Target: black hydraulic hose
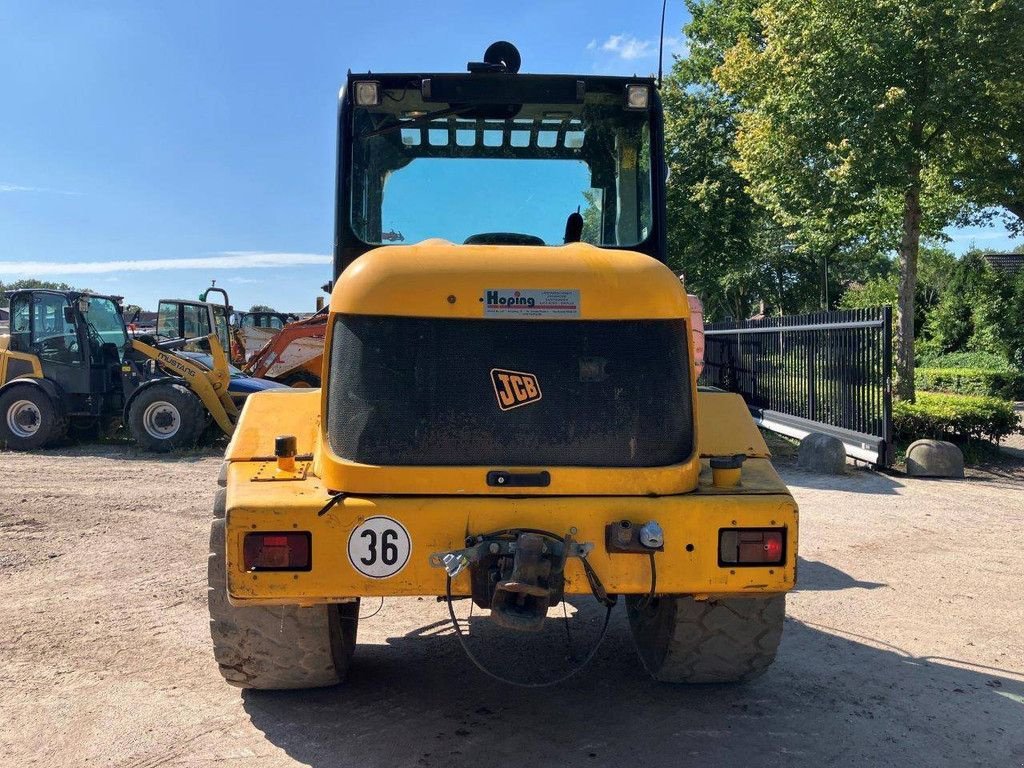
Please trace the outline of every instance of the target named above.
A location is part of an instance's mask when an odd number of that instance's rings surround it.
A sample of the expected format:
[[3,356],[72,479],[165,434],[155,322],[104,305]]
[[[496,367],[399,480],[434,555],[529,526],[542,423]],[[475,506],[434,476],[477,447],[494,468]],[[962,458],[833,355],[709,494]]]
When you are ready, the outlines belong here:
[[[452,578],[449,574],[446,580],[446,600],[451,621],[458,640],[465,654],[475,667],[486,675],[500,682],[517,687],[534,689],[555,686],[570,679],[586,668],[593,659],[605,638],[616,599],[609,597],[595,571],[585,557],[580,558],[595,598],[606,607],[606,613],[599,636],[583,661],[566,674],[552,680],[532,683],[513,680],[502,676],[490,670],[479,661],[469,648],[456,616],[454,608],[454,599],[451,592]],[[532,533],[560,542],[565,542],[565,538],[546,530],[522,528],[520,529],[508,529],[483,535],[482,539],[521,533]]]
[[605,637],[610,621],[613,604],[607,605],[605,617],[599,637],[584,660],[566,674],[552,680],[537,682],[523,682],[504,677],[490,670],[479,661],[469,648],[455,614],[453,597],[451,591],[452,578],[448,576],[446,580],[446,595],[450,618],[458,640],[465,654],[477,669],[493,679],[503,683],[517,687],[533,689],[555,686],[572,678],[588,666],[595,656]]
[[655,560],[655,555],[652,550],[649,554],[650,561],[651,585],[650,590],[643,603],[640,609],[645,610],[649,607],[655,596],[657,580],[657,576]]

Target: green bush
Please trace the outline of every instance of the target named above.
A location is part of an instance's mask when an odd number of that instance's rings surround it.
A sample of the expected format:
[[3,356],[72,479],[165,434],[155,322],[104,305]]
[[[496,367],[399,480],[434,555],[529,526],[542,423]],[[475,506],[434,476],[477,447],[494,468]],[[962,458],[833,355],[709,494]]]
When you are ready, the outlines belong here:
[[971,395],[985,395],[1011,400],[1024,400],[1024,373],[1008,369],[1000,370],[969,368],[926,367],[917,369],[915,378],[917,390],[935,391]]
[[1004,371],[1012,369],[1007,359],[1003,356],[986,352],[975,351],[971,352],[960,352],[943,354],[927,351],[917,355],[917,366],[924,368],[940,368],[944,369],[965,368]]
[[896,441],[903,444],[922,438],[929,438],[965,442],[971,439],[986,439],[997,443],[1010,434],[1022,431],[1012,403],[993,397],[924,392],[918,392],[915,404],[897,400],[893,404],[893,422]]

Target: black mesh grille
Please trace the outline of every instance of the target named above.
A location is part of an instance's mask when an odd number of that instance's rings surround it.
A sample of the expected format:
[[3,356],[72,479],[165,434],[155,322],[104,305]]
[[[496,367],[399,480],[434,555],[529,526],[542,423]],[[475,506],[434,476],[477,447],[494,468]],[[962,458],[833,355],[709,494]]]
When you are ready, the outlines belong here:
[[[577,466],[631,467],[664,466],[686,461],[693,449],[693,430],[689,372],[684,321],[527,321],[451,320],[348,315],[335,319],[329,378],[327,426],[332,450],[343,458],[367,464],[396,465]],[[504,386],[492,373],[495,368],[535,375],[540,398],[502,411],[498,390]],[[531,388],[519,384],[516,391],[528,401]]]

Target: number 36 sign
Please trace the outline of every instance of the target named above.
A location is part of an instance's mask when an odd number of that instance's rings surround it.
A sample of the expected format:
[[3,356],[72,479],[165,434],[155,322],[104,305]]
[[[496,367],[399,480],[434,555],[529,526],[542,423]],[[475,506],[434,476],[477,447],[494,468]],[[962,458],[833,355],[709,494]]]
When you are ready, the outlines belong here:
[[353,530],[348,541],[348,558],[354,568],[363,575],[373,578],[386,578],[394,575],[402,569],[408,561],[411,549],[411,539],[406,529],[396,520],[382,516],[375,516],[367,519]]

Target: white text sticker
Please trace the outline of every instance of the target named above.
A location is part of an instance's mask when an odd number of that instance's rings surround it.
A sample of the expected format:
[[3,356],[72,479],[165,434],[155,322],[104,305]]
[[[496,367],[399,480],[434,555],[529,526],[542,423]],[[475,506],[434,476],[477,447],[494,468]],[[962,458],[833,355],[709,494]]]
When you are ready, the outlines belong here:
[[483,293],[484,316],[519,317],[579,317],[580,309],[580,291],[575,289],[488,289]]

